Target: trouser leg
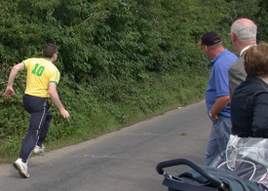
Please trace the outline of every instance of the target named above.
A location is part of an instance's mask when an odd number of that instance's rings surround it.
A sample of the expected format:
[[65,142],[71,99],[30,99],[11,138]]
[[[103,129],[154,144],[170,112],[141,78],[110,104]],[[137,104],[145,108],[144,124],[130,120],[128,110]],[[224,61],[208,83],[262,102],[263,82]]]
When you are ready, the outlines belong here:
[[214,121],[213,120],[213,125],[211,131],[211,133],[209,139],[206,153],[205,158],[205,165],[209,166],[213,165],[217,165],[220,161],[224,161],[225,159],[225,151],[229,138],[231,131],[231,122],[230,118],[218,117],[220,118]]
[[216,125],[217,143],[220,151],[225,151],[228,143],[231,132],[231,120],[232,119],[228,118],[221,117],[219,122]]
[[218,148],[216,133],[214,128],[212,126],[211,130],[207,146],[206,150],[205,157],[204,165],[209,166],[213,160],[216,156],[219,151]]
[[37,143],[39,138],[39,132],[44,124],[44,119],[46,114],[45,110],[44,112],[32,113],[30,119],[30,123],[27,134],[26,135],[22,143],[22,146],[20,154],[20,158],[25,162],[27,161],[30,154],[34,147]]
[[30,119],[28,131],[24,139],[23,138],[20,154],[20,158],[22,158],[23,162],[26,162],[28,159],[32,150],[37,143],[39,139],[40,132],[43,127],[46,120],[46,118],[48,110],[48,106],[47,99],[37,97],[33,96],[25,95],[23,98],[23,103],[25,108],[30,114]]
[[41,147],[48,133],[48,131],[52,118],[52,116],[50,112],[48,111],[46,115],[46,118],[43,126],[40,131],[39,137],[39,141],[38,139],[37,145]]

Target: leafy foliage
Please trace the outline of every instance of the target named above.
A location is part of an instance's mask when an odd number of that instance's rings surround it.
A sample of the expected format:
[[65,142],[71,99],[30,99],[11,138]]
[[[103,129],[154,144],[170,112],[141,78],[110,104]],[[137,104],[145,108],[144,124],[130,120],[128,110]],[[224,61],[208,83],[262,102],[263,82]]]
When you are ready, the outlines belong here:
[[[228,35],[231,22],[238,17],[250,17],[259,24],[259,38],[264,40],[268,38],[268,28],[266,20],[268,13],[268,3],[263,0],[212,0],[97,0],[2,0],[0,4],[0,89],[4,90],[8,73],[12,65],[26,58],[34,56],[40,56],[43,44],[47,42],[55,42],[59,47],[60,56],[57,64],[63,76],[59,89],[63,99],[72,116],[70,123],[63,122],[54,107],[53,112],[55,116],[48,140],[49,144],[55,143],[60,144],[66,140],[80,141],[113,130],[161,111],[175,104],[184,105],[202,97],[207,76],[207,60],[201,53],[197,45],[201,35],[208,31],[215,31],[221,33],[224,37],[226,46],[230,47]],[[15,88],[17,93],[12,102],[6,103],[0,98],[0,143],[0,156],[14,156],[18,149],[18,145],[26,130],[28,122],[28,115],[24,110],[21,103],[25,82],[24,74],[20,74],[16,80]]]

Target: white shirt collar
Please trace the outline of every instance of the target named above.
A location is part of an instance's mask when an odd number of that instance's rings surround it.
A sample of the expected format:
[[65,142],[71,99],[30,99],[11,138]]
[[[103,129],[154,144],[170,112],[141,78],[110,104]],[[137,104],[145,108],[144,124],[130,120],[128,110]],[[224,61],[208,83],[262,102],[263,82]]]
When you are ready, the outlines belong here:
[[240,57],[243,55],[246,50],[253,46],[256,46],[254,45],[249,45],[245,47],[240,51]]

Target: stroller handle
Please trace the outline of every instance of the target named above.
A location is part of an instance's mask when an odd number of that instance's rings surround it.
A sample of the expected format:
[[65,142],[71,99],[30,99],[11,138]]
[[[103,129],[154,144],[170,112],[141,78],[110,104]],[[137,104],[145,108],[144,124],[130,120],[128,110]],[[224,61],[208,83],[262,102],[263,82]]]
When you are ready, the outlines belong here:
[[214,177],[213,177],[207,173],[200,167],[191,161],[186,159],[175,159],[173,160],[165,161],[158,163],[158,165],[156,167],[157,172],[161,175],[165,174],[163,169],[169,167],[180,165],[184,165],[188,166],[197,172],[202,176],[204,177],[213,184],[219,186],[223,185],[223,183],[218,179]]

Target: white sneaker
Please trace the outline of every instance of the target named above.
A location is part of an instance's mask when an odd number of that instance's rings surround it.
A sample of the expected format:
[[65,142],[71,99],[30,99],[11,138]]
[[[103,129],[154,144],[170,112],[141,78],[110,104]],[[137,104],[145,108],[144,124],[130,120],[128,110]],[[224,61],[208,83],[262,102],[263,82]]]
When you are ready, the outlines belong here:
[[27,163],[24,163],[21,158],[18,158],[13,164],[14,168],[17,169],[21,177],[25,178],[29,178],[30,176],[29,171],[28,173],[28,168]]
[[34,154],[38,154],[37,155],[45,152],[45,145],[44,147],[43,143],[41,147],[37,145],[34,147],[33,152]]

